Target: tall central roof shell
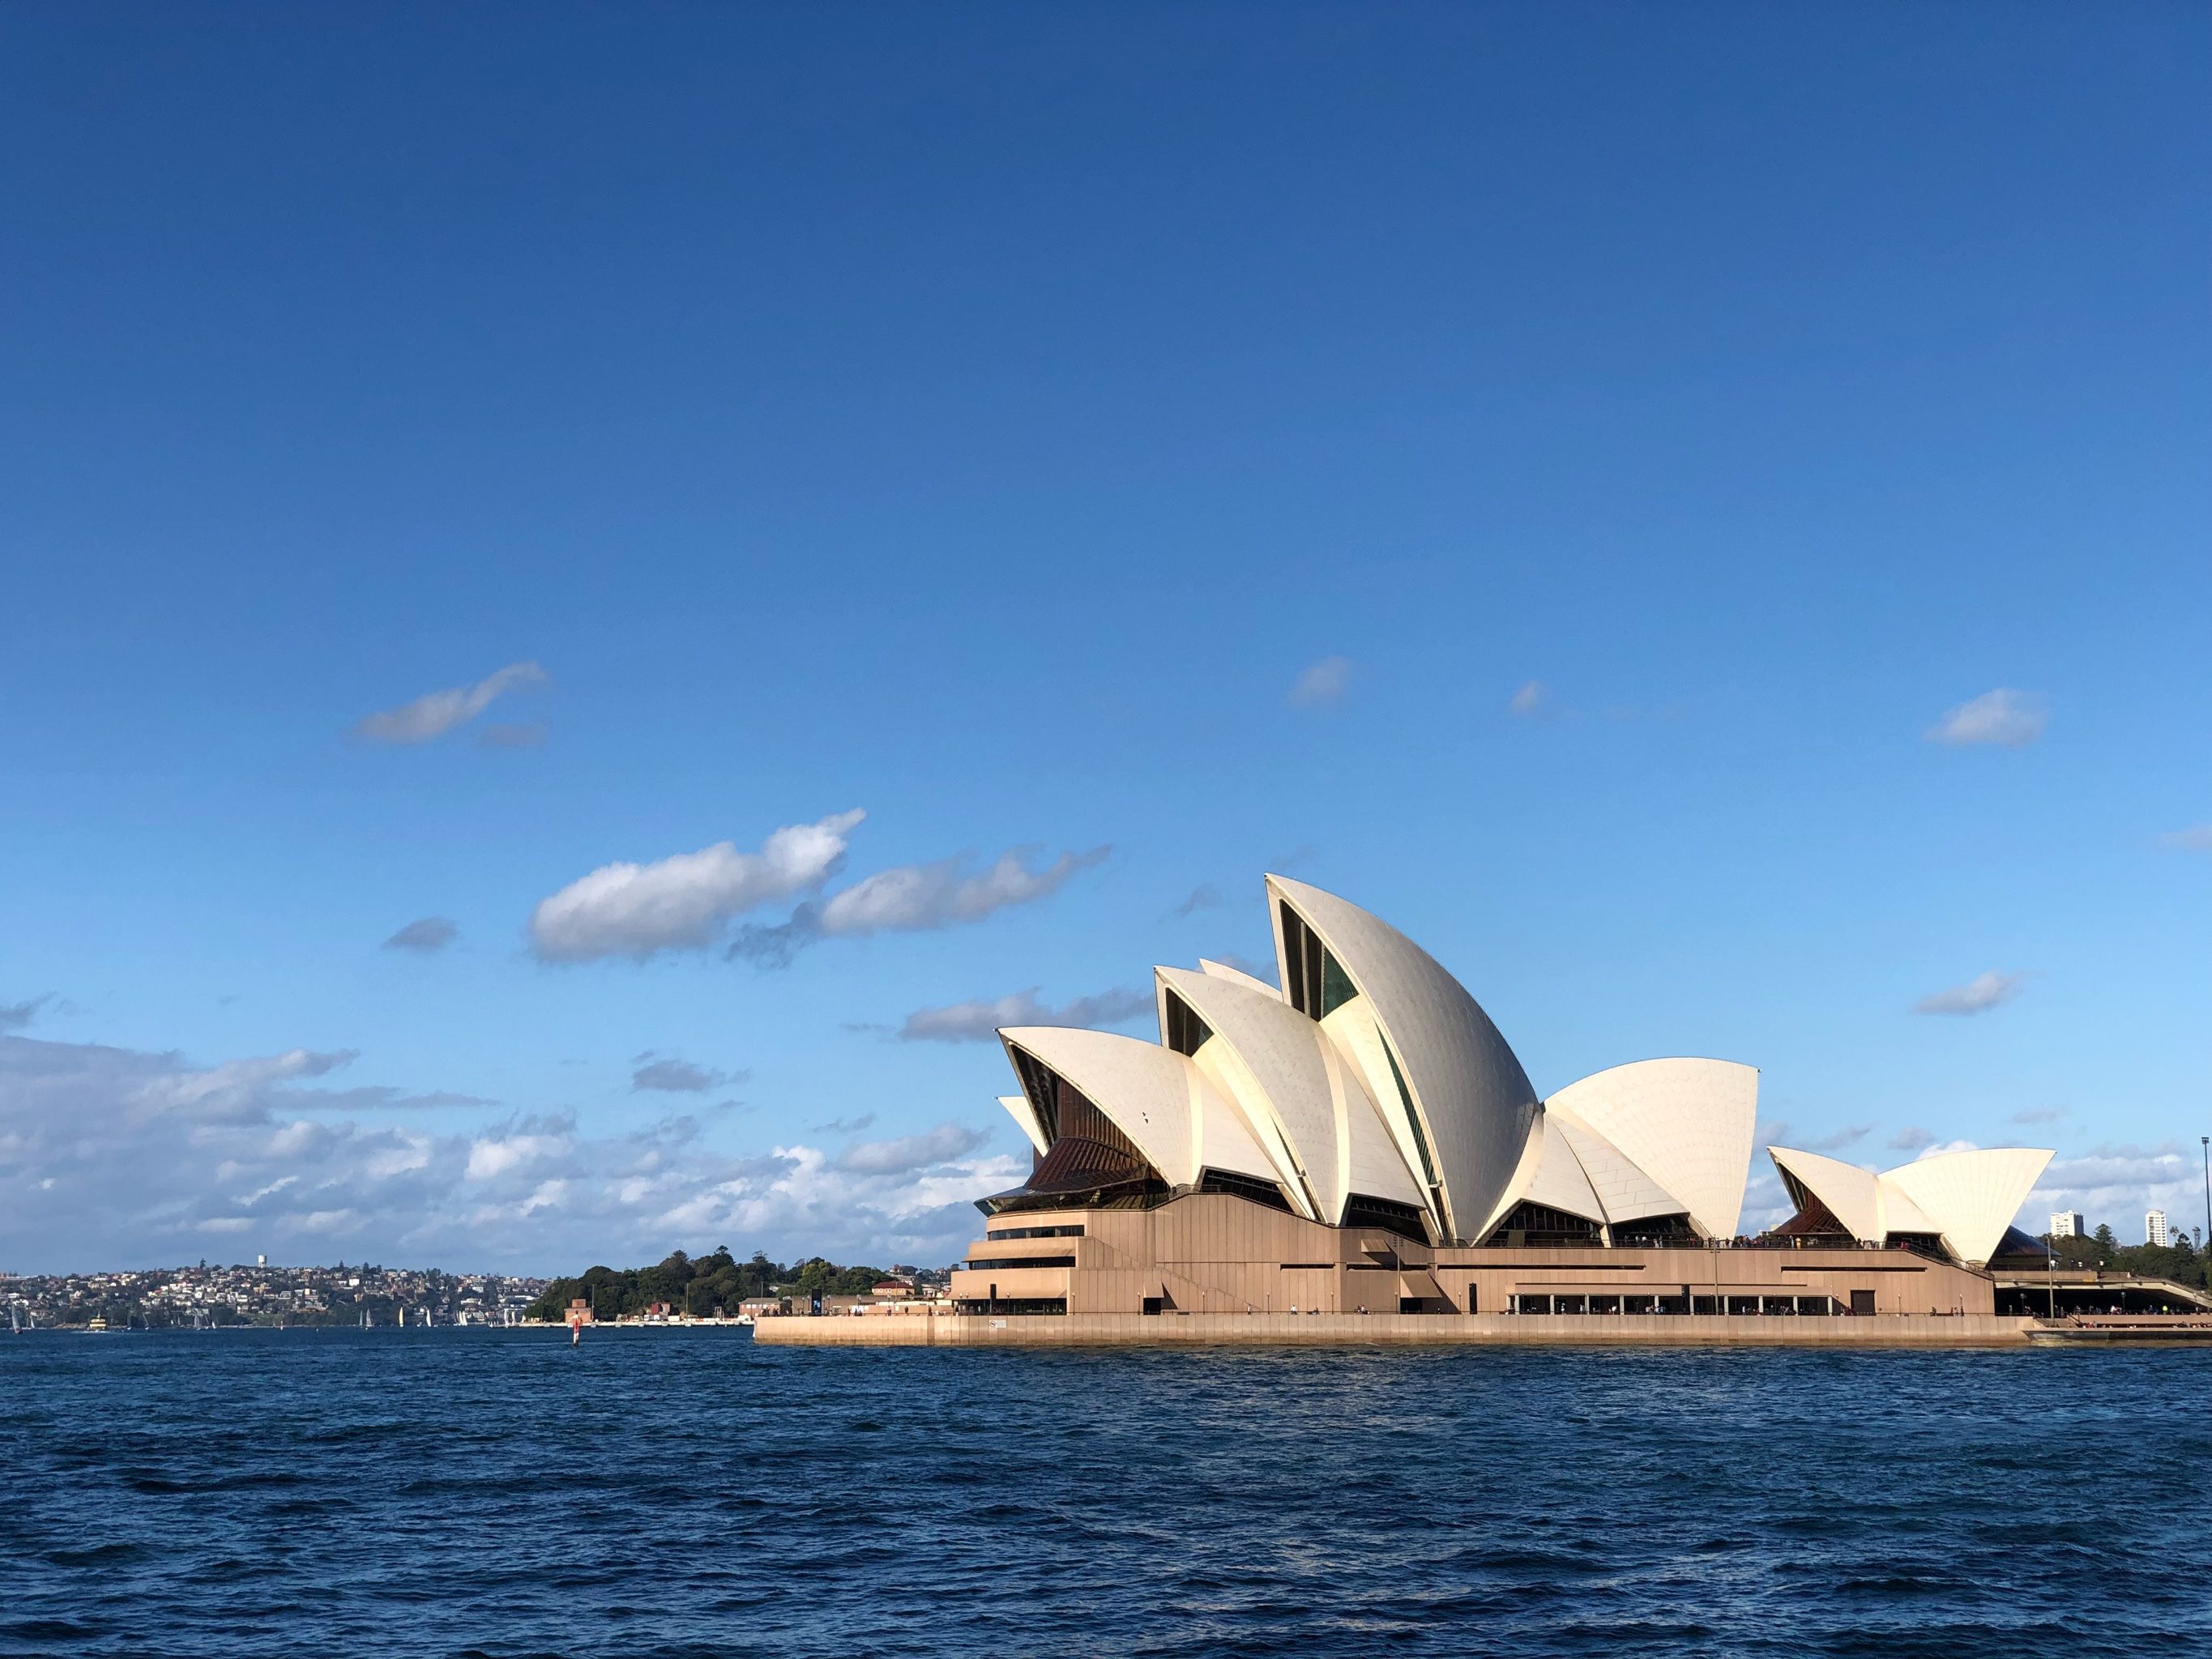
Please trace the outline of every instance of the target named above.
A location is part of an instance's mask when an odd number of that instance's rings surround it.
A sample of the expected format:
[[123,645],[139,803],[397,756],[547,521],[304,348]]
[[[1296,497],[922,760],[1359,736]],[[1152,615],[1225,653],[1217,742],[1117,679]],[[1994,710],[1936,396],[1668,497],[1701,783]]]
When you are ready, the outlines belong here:
[[1428,1179],[1445,1237],[1474,1241],[1495,1222],[1538,1114],[1538,1097],[1518,1060],[1487,1015],[1458,981],[1420,947],[1377,917],[1321,889],[1271,874],[1266,879],[1283,985],[1294,984],[1284,915],[1285,907],[1316,936],[1366,1007],[1356,1010],[1349,1001],[1314,1012],[1325,1025],[1370,1025],[1381,1041],[1383,1075],[1376,1077],[1372,1048],[1347,1030],[1340,1039],[1388,1113],[1396,1109]]
[[1155,970],[1163,994],[1179,997],[1211,1032],[1193,1058],[1243,1108],[1258,1140],[1282,1162],[1282,1182],[1311,1218],[1334,1225],[1341,1219],[1346,1199],[1356,1193],[1421,1207],[1426,1200],[1392,1144],[1389,1129],[1353,1066],[1337,1052],[1322,1028],[1249,976],[1164,968]]

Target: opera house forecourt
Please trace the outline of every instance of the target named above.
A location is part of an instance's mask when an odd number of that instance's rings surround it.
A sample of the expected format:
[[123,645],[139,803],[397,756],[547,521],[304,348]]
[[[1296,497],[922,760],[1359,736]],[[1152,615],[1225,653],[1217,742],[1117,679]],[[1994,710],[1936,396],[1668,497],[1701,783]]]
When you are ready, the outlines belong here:
[[1214,962],[1154,971],[1159,1041],[1079,1029],[1016,1026],[999,1033],[1019,1089],[1001,1100],[1035,1151],[1024,1183],[980,1201],[986,1229],[952,1276],[953,1314],[936,1319],[763,1321],[762,1340],[909,1342],[1254,1338],[1259,1340],[2022,1340],[2025,1318],[2001,1316],[1993,1261],[2042,1250],[2009,1225],[2052,1153],[2008,1148],[1949,1152],[1880,1174],[1807,1152],[1767,1147],[1796,1213],[1753,1240],[1739,1235],[1754,1139],[1759,1071],[1732,1060],[1667,1057],[1616,1066],[1540,1097],[1509,1042],[1459,981],[1410,939],[1367,911],[1310,884],[1267,876],[1279,984]]

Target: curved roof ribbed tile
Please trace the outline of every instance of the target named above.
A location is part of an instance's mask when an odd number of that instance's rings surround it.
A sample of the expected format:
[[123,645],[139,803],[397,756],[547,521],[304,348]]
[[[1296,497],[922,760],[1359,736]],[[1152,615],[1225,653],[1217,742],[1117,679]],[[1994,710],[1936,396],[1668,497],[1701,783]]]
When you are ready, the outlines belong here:
[[1207,1168],[1277,1181],[1278,1171],[1230,1104],[1224,1100],[1188,1056],[1152,1042],[1117,1034],[1069,1027],[1006,1027],[999,1034],[1005,1043],[1024,1050],[1075,1087],[1124,1132],[1171,1186],[1191,1186]]
[[1687,1212],[1687,1205],[1668,1192],[1596,1131],[1564,1110],[1555,1111],[1547,1105],[1545,1123],[1562,1135],[1576,1157],[1603,1208],[1603,1219],[1609,1224]]
[[1821,1154],[1771,1146],[1765,1150],[1785,1179],[1822,1204],[1854,1237],[1879,1243],[1887,1236],[1881,1212],[1880,1178],[1875,1172]]
[[1601,1224],[1607,1219],[1603,1206],[1560,1121],[1547,1112],[1540,1116],[1530,1134],[1541,1144],[1527,1185],[1511,1201],[1538,1204]]
[[1536,1096],[1516,1056],[1474,998],[1434,958],[1394,927],[1348,902],[1308,884],[1271,874],[1266,879],[1279,969],[1283,971],[1281,928],[1273,917],[1275,901],[1286,901],[1316,933],[1361,994],[1396,1058],[1419,1113],[1455,1236],[1473,1240],[1494,1222],[1537,1114]]
[[1711,1237],[1731,1238],[1737,1232],[1755,1133],[1758,1069],[1735,1062],[1683,1057],[1649,1060],[1613,1067],[1571,1084],[1548,1097],[1546,1106],[1596,1132],[1664,1191],[1680,1200],[1696,1226]]
[[1379,1115],[1352,1069],[1343,1062],[1317,1025],[1246,975],[1230,977],[1162,967],[1155,971],[1161,983],[1185,1001],[1214,1033],[1198,1057],[1202,1070],[1217,1042],[1231,1050],[1249,1089],[1230,1088],[1255,1126],[1263,1146],[1273,1139],[1284,1146],[1291,1167],[1284,1171],[1285,1185],[1309,1195],[1316,1218],[1334,1224],[1340,1218],[1346,1197],[1353,1191],[1421,1206],[1425,1202],[1419,1186],[1400,1158]]
[[1975,1266],[1985,1265],[2054,1154],[2048,1149],[1990,1148],[1937,1154],[1883,1173],[1882,1184],[1910,1198],[1940,1232],[1947,1247],[1962,1261]]

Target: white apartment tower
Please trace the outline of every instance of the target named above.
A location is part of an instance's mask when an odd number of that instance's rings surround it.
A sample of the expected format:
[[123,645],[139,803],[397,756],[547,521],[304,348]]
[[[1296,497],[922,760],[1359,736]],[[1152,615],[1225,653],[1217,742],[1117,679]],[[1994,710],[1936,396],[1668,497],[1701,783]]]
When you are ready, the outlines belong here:
[[2050,1218],[2050,1236],[2055,1238],[2086,1236],[2087,1231],[2083,1215],[2079,1212],[2054,1212]]
[[2163,1248],[2170,1245],[2172,1240],[2166,1213],[2161,1209],[2153,1209],[2147,1212],[2144,1222],[2147,1244]]

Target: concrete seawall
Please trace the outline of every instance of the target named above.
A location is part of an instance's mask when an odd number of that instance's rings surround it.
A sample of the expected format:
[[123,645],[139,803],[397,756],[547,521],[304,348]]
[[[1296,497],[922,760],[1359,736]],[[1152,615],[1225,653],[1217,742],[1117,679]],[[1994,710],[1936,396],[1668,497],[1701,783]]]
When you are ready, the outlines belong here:
[[2025,1347],[2032,1321],[2020,1317],[1917,1316],[1832,1317],[1633,1316],[1200,1315],[1078,1314],[1061,1316],[984,1316],[764,1318],[755,1327],[754,1341],[772,1346],[1039,1346],[1222,1344],[1304,1345],[1742,1346],[1838,1348],[1880,1346]]

